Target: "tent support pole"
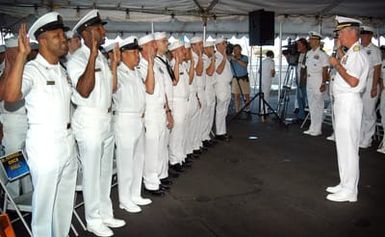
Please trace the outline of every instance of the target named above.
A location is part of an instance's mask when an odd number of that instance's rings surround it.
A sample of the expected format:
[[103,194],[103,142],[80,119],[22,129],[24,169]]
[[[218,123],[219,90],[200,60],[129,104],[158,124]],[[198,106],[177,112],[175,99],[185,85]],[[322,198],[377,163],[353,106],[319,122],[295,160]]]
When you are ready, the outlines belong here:
[[280,21],[279,28],[279,73],[279,81],[278,94],[278,98],[280,98],[281,91],[282,79],[282,21]]

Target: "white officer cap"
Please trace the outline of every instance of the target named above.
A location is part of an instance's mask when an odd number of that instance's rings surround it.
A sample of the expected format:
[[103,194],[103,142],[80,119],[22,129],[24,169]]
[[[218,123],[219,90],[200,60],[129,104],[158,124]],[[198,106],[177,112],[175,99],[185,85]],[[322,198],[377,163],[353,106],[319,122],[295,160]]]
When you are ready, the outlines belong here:
[[65,32],[67,39],[69,39],[73,38],[74,34],[75,33],[71,30]]
[[337,26],[336,25],[336,30],[338,31],[346,27],[350,27],[354,26],[356,27],[360,27],[361,24],[362,26],[362,22],[359,20],[352,18],[344,17],[340,16],[336,16]]
[[5,52],[5,45],[0,45],[0,53],[1,53]]
[[184,46],[184,43],[179,40],[178,40],[176,41],[175,41],[168,46],[168,50],[171,51],[172,51]]
[[154,39],[157,40],[166,39],[167,37],[166,33],[164,32],[155,32],[154,35]]
[[144,36],[143,36],[139,38],[138,43],[141,46],[149,42],[154,41],[154,37],[153,34],[149,34]]
[[38,43],[34,42],[30,42],[31,51],[32,50],[38,50],[39,48],[39,47]]
[[97,9],[95,9],[90,11],[74,26],[73,31],[78,33],[80,35],[83,30],[90,26],[100,24],[104,25],[108,22],[102,20],[100,17],[99,12]]
[[311,31],[308,33],[309,37],[310,38],[314,38],[319,40],[323,37],[322,36],[320,33],[313,31]]
[[35,21],[33,25],[30,28],[28,33],[30,40],[34,40],[37,41],[38,36],[42,33],[46,32],[47,31],[58,29],[60,28],[66,31],[70,28],[64,26],[63,20],[59,13],[57,12],[50,12],[46,14],[45,14]]
[[215,46],[215,41],[205,41],[204,46],[206,48]]
[[138,44],[138,40],[136,36],[130,36],[119,43],[119,46],[121,51],[128,50],[141,49],[139,45]]
[[187,49],[191,48],[191,43],[189,42],[185,42],[184,48],[185,47]]
[[375,31],[373,27],[367,26],[362,26],[361,30],[361,34],[373,34]]
[[14,36],[12,36],[12,37],[5,40],[5,47],[8,48],[13,48],[18,47],[18,38]]
[[111,52],[111,50],[112,52],[116,44],[118,44],[118,42],[111,42],[113,43],[103,45],[104,51],[107,53]]
[[203,42],[203,41],[202,37],[198,36],[193,36],[195,37],[191,38],[190,43],[193,44],[201,42]]
[[215,45],[219,44],[226,41],[224,37],[220,37],[215,40]]

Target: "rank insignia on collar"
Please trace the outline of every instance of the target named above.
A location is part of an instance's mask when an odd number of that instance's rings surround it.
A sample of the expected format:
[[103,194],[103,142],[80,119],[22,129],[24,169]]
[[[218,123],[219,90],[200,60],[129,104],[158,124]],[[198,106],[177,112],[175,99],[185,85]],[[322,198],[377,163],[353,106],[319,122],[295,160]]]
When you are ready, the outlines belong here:
[[359,45],[355,45],[353,48],[354,53],[355,52],[358,52],[360,50],[360,46]]

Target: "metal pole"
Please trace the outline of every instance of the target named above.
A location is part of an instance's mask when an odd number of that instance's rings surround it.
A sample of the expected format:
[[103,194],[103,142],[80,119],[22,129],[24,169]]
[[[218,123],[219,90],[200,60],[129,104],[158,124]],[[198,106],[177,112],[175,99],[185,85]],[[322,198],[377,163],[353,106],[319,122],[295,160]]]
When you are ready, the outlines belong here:
[[154,33],[154,22],[152,20],[151,25],[151,31],[153,35]]
[[204,43],[206,40],[206,26],[207,28],[206,24],[204,24],[203,31],[203,39]]
[[278,97],[279,99],[281,94],[282,80],[282,21],[280,21],[279,28],[279,84],[278,93]]

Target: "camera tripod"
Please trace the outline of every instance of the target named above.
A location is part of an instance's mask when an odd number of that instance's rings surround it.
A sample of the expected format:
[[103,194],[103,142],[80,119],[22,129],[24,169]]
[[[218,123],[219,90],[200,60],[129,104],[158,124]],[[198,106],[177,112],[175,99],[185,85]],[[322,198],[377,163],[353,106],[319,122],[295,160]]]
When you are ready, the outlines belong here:
[[[239,116],[257,97],[259,102],[258,107],[258,111],[259,112],[255,113],[247,112],[249,113],[258,115],[265,119],[267,115],[272,114],[274,114],[276,118],[280,123],[280,124],[284,124],[277,112],[276,112],[270,104],[266,101],[264,97],[264,93],[262,90],[262,46],[260,46],[260,59],[259,63],[260,67],[259,74],[259,92],[252,97],[249,102],[245,103],[243,107],[240,110],[240,111],[235,114],[231,120]],[[266,108],[270,108],[270,112],[266,112]]]

